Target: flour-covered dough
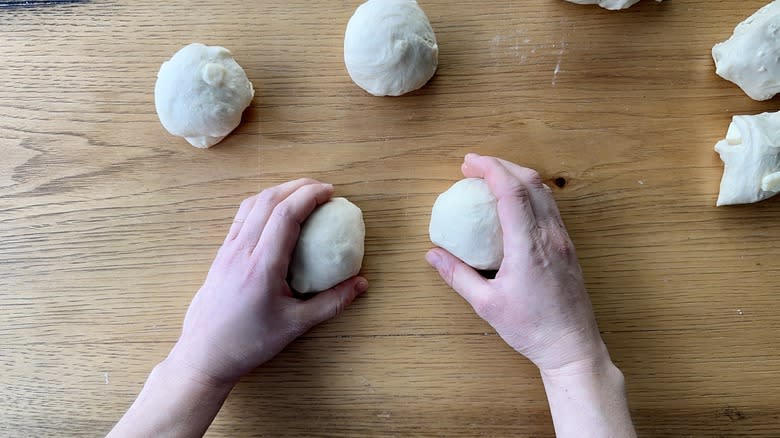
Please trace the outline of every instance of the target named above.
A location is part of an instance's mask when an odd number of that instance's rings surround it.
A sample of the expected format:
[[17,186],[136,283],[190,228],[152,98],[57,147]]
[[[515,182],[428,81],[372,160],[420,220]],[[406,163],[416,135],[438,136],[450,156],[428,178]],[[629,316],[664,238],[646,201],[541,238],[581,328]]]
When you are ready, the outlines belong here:
[[192,145],[199,148],[208,148],[218,143],[239,125],[244,109],[252,102],[254,90],[244,71],[234,59],[229,51],[222,47],[193,43],[181,49],[168,61],[161,66],[155,88],[155,101],[157,112],[161,122],[167,131],[174,135],[183,137]]
[[414,0],[370,0],[357,8],[347,26],[344,43],[344,59],[349,75],[356,84],[371,94],[377,96],[399,96],[422,87],[431,79],[437,68],[439,50],[434,32],[426,15]]
[[780,192],[780,112],[775,113],[765,113],[753,116],[734,116],[724,140],[717,143],[715,149],[719,154],[725,165],[717,206],[757,202],[775,195]]
[[774,1],[760,9],[750,17],[736,27],[733,34],[728,40],[713,47],[712,53],[716,66],[716,73],[723,78],[735,83],[752,99],[761,101],[771,99],[776,93],[780,92],[780,1]]
[[[612,10],[616,10],[625,9],[630,7],[639,2],[641,0],[567,0],[567,1],[578,4],[597,4],[602,7],[606,9]],[[663,0],[655,0],[659,2]]]
[[364,251],[365,228],[361,209],[344,198],[334,198],[317,208],[303,224],[290,266],[290,284],[293,289],[301,293],[322,292],[358,274],[361,268]]
[[503,237],[497,211],[497,200],[483,179],[475,178],[468,178],[459,181],[438,197],[433,207],[429,229],[430,238],[433,243],[449,252],[474,268],[484,270],[498,270],[503,259]]

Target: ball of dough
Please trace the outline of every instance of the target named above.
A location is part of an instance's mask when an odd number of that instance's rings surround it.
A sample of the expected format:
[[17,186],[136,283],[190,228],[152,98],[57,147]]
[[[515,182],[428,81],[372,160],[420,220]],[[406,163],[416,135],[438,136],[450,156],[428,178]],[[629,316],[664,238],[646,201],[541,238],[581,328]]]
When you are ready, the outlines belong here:
[[497,212],[497,200],[483,179],[469,178],[458,182],[438,197],[433,207],[429,231],[431,241],[436,245],[446,250],[474,268],[484,270],[498,270],[503,259],[503,236]]
[[317,208],[303,224],[290,266],[290,286],[300,293],[307,293],[324,291],[358,274],[361,268],[364,251],[365,228],[361,209],[344,198],[334,198]]
[[228,50],[222,47],[193,43],[183,48],[161,66],[155,88],[155,101],[157,112],[161,122],[167,131],[174,135],[183,137],[192,145],[199,148],[208,148],[218,143],[239,125],[243,111],[251,102],[254,96],[254,90],[244,71]]
[[[582,4],[597,4],[603,8],[611,10],[616,10],[625,9],[630,7],[639,2],[641,0],[566,0],[573,3]],[[656,0],[656,2],[660,2],[663,0]]]
[[353,81],[363,89],[375,96],[399,96],[422,87],[429,81],[436,71],[438,63],[438,46],[434,32],[426,15],[414,0],[370,0],[359,6],[347,25],[344,44],[344,57],[347,70]]
[[573,3],[582,4],[597,4],[602,7],[606,9],[613,10],[625,9],[639,2],[639,0],[566,0]]

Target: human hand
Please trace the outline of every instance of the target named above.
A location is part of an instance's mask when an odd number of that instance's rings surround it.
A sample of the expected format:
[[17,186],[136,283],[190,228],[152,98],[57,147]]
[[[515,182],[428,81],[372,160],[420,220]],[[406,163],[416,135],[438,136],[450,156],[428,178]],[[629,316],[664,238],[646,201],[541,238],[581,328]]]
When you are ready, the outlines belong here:
[[485,279],[473,269],[442,248],[434,248],[427,253],[426,258],[450,287],[456,290],[474,309],[478,315],[488,322],[507,343],[538,366],[542,372],[553,372],[573,366],[593,367],[608,359],[608,353],[600,336],[574,247],[569,237],[549,187],[543,184],[537,172],[497,158],[468,154],[462,166],[464,176],[484,178],[498,200],[497,209],[503,233],[504,259],[495,279]]
[[218,252],[204,284],[195,296],[186,315],[181,336],[167,360],[185,368],[209,383],[233,384],[241,377],[276,355],[288,344],[314,326],[337,315],[369,286],[363,277],[354,277],[305,301],[294,298],[286,280],[289,263],[299,235],[301,225],[317,206],[327,201],[333,193],[333,187],[310,179],[301,179],[270,188],[243,201],[225,240]]

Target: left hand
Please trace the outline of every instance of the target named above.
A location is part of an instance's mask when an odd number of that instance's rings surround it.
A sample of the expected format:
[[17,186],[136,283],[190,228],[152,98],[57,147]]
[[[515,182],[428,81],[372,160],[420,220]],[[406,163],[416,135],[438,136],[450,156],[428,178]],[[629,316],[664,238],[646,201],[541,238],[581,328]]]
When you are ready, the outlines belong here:
[[167,360],[191,372],[203,381],[213,384],[233,384],[244,375],[276,355],[288,344],[314,326],[339,314],[359,295],[366,291],[368,284],[363,277],[354,277],[306,301],[294,298],[286,281],[289,263],[299,235],[301,225],[317,206],[329,200],[333,192],[333,186],[308,179],[300,179],[271,188],[242,202],[232,226],[211,267],[205,282],[193,299],[185,318],[181,336]]

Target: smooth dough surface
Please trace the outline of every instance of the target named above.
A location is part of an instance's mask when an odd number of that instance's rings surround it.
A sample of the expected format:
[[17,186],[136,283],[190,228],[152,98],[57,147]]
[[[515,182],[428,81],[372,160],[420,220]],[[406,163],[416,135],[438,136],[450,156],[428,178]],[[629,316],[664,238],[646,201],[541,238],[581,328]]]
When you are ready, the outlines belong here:
[[317,208],[303,224],[290,266],[290,284],[293,289],[301,293],[322,292],[358,274],[361,268],[364,252],[365,228],[361,209],[344,198],[334,198]]
[[758,202],[773,196],[780,192],[780,112],[766,113],[753,116],[734,116],[725,138],[717,143],[715,148],[724,163],[724,172],[721,182],[719,196],[717,202],[717,206]]
[[429,231],[431,241],[436,245],[446,250],[474,268],[484,270],[498,270],[503,259],[503,236],[497,212],[497,200],[483,179],[475,178],[468,178],[459,181],[438,197],[433,206]]
[[[572,3],[581,4],[597,4],[602,7],[606,9],[612,10],[616,10],[625,9],[630,7],[639,2],[641,0],[566,0]],[[659,2],[663,0],[655,0]]]
[[234,59],[228,50],[222,47],[193,43],[181,49],[161,66],[155,87],[155,103],[159,119],[167,131],[174,135],[183,137],[192,145],[199,148],[208,148],[221,141],[240,124],[243,111],[251,102],[254,96],[254,90],[244,71]]
[[752,99],[761,101],[770,99],[780,91],[780,1],[774,1],[760,9],[749,18],[737,25],[732,36],[726,41],[715,45],[712,50],[712,55],[716,65],[716,74],[736,84]]
[[349,75],[356,84],[371,94],[377,96],[399,96],[422,87],[431,79],[437,68],[439,51],[435,35],[427,16],[414,0],[369,0],[357,8],[347,26],[344,43],[344,59]]

